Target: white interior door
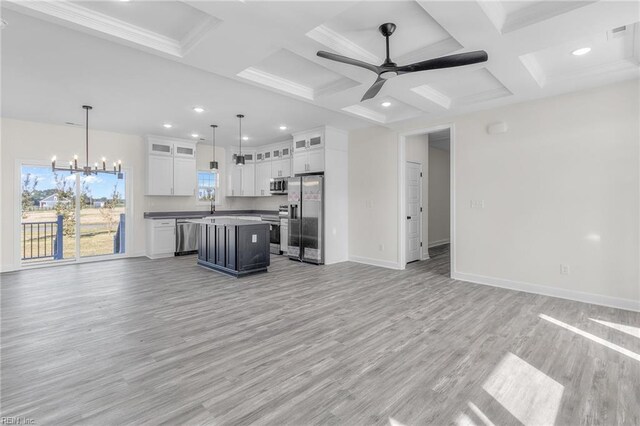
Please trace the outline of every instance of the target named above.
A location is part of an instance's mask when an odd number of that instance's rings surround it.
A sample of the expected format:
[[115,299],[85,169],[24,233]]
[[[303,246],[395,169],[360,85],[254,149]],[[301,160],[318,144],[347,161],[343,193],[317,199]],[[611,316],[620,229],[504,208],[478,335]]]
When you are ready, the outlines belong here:
[[420,210],[422,202],[421,179],[422,164],[411,162],[406,162],[406,234],[406,262],[409,263],[420,259],[421,251],[421,219]]

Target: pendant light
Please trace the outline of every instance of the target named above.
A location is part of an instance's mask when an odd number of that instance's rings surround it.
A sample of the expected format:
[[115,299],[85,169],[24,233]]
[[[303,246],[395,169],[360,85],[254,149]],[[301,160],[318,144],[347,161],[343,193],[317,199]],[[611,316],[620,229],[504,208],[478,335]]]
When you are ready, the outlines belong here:
[[69,167],[56,167],[56,156],[53,156],[51,166],[52,164],[52,171],[67,171],[71,173],[82,173],[87,176],[100,173],[111,174],[117,175],[118,179],[122,179],[123,175],[121,171],[121,161],[115,162],[113,164],[113,170],[106,170],[106,158],[102,156],[102,168],[98,169],[98,162],[94,163],[94,168],[92,169],[88,162],[89,156],[88,116],[92,106],[84,105],[81,107],[86,110],[85,129],[85,163],[84,167],[78,167],[78,156],[74,155],[73,161],[69,161]]
[[216,143],[215,134],[215,130],[218,126],[214,124],[210,125],[211,126],[213,135],[212,140],[212,147],[213,145],[212,154],[212,160],[210,163],[210,170],[213,171],[217,171],[218,169],[218,163],[215,159],[215,141]]
[[236,165],[241,166],[245,165],[245,158],[242,154],[242,130],[241,132],[242,126],[241,121],[244,116],[245,115],[239,114],[238,113],[237,117],[239,120],[239,153],[236,157]]

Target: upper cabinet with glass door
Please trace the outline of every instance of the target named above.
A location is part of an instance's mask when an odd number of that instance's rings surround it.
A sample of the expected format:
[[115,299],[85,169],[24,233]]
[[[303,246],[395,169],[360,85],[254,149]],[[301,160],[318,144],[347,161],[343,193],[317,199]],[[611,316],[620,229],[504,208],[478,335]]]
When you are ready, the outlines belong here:
[[320,149],[324,147],[324,132],[320,130],[318,131],[312,131],[303,133],[295,134],[293,142],[293,151],[297,152],[314,149]]

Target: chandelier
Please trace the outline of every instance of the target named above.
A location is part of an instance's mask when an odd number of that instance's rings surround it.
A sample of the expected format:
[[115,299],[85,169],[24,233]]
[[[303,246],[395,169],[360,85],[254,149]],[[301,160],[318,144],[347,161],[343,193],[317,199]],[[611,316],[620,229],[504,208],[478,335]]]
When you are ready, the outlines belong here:
[[102,156],[102,166],[100,169],[98,162],[94,163],[93,169],[89,164],[89,152],[88,154],[89,147],[88,122],[89,110],[91,110],[93,106],[83,105],[82,107],[86,112],[85,128],[86,132],[85,145],[85,165],[82,167],[78,167],[78,156],[74,154],[73,161],[69,161],[69,167],[56,167],[56,156],[53,156],[52,161],[52,171],[67,171],[71,173],[82,173],[87,176],[100,173],[112,174],[117,175],[118,179],[123,179],[121,160],[113,163],[113,170],[107,170],[106,165],[106,158]]

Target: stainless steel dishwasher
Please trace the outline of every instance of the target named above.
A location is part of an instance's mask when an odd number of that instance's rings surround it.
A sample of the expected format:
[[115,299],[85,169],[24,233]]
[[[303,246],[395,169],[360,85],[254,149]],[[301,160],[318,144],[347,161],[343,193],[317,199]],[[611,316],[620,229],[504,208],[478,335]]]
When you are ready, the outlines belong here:
[[195,223],[190,223],[185,220],[177,219],[176,222],[176,240],[175,255],[177,256],[197,253],[198,247],[198,237],[197,237],[199,225]]

